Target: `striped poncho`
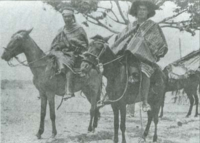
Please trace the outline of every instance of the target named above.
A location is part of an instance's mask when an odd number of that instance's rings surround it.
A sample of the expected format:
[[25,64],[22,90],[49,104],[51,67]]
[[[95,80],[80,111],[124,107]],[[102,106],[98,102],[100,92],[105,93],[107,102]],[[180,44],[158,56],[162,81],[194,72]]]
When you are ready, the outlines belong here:
[[147,61],[155,63],[156,62],[167,53],[168,49],[166,41],[163,33],[161,29],[158,24],[157,24],[151,20],[148,20],[142,23],[143,24],[138,25],[136,20],[134,23],[130,23],[118,36],[117,34],[117,39],[113,45],[111,47],[112,51],[116,54],[120,51],[123,50],[127,50],[131,52],[134,55],[143,61]]

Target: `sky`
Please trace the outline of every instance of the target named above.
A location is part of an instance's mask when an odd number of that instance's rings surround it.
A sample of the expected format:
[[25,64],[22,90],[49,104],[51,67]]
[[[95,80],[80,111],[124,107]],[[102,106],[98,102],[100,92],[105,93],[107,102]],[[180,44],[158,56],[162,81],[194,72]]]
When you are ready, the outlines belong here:
[[[0,56],[4,52],[2,47],[6,47],[9,41],[11,36],[16,32],[23,29],[27,29],[34,28],[30,35],[38,45],[44,52],[49,50],[51,43],[53,39],[56,35],[58,31],[64,24],[61,14],[57,12],[49,6],[39,1],[17,1],[0,1],[0,28]],[[168,44],[169,50],[167,54],[158,64],[163,67],[172,62],[180,58],[179,43],[179,38],[181,39],[182,57],[192,51],[199,49],[199,35],[198,31],[194,37],[190,34],[185,32],[181,32],[178,30],[168,28],[164,28],[163,31],[165,35]],[[5,61],[0,60],[0,67],[1,79],[12,79],[31,80],[33,77],[31,72],[29,68],[21,66],[15,67],[9,67]],[[165,17],[173,15],[174,4],[170,2],[166,2],[162,9],[156,12],[156,17],[152,18],[156,23]],[[104,36],[108,36],[112,34],[111,33],[102,28],[90,24],[90,26],[86,27],[82,25],[86,32],[89,38],[97,34]],[[85,20],[79,13],[76,17],[77,22],[80,24]],[[127,3],[120,2],[124,10],[128,9],[127,8]],[[188,16],[187,14],[183,14],[178,20],[186,19]],[[125,27],[118,25],[115,28],[120,31]],[[109,4],[108,2],[101,2],[100,5],[105,6]],[[25,60],[24,54],[19,56],[20,60]],[[131,21],[135,19],[130,16]],[[114,42],[111,38],[110,43]],[[13,63],[17,63],[15,60]]]

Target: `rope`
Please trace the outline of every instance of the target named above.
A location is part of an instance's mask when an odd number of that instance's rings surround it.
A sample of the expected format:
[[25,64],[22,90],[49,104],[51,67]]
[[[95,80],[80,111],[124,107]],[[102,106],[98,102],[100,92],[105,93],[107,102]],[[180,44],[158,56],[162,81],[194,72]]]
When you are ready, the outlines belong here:
[[[123,98],[127,90],[128,86],[128,70],[127,61],[127,57],[126,60],[126,77],[127,75],[126,85],[122,95],[117,99],[115,100],[109,100],[107,101],[113,103],[117,102]],[[100,99],[97,103],[101,102],[101,101]]]
[[64,98],[64,96],[63,96],[59,105],[57,108],[57,111],[59,109],[63,102]]
[[[33,61],[32,61],[27,64],[24,63],[28,61],[27,60],[23,61],[20,61],[18,57],[16,55],[14,58],[21,64],[14,65],[15,64],[13,64],[10,62],[8,62],[8,65],[12,67],[21,66],[19,65],[22,64],[21,65],[29,67],[30,65],[45,58],[49,55],[46,55],[41,58]],[[34,66],[37,67],[43,67],[44,65],[40,66]],[[44,53],[47,54],[50,50],[46,52]],[[33,66],[32,65],[32,67],[33,67]]]
[[123,58],[124,56],[125,55],[121,56],[115,59],[103,64],[103,65],[107,65],[118,60]]

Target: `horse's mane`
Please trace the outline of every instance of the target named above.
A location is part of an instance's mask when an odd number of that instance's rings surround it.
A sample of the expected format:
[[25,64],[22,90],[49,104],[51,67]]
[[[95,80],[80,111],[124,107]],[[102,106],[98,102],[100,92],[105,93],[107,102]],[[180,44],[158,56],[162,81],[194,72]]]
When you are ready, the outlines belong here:
[[20,30],[18,31],[11,36],[13,37],[22,32],[26,32],[26,30]]
[[[35,44],[38,49],[38,51],[39,49],[41,53],[42,51],[42,54],[46,55],[45,54],[43,51],[42,49],[41,51],[41,49],[33,39],[28,35],[28,38]],[[25,30],[21,30],[17,31],[16,33],[14,33],[12,37],[16,36],[16,35],[21,33],[24,32],[28,32]]]

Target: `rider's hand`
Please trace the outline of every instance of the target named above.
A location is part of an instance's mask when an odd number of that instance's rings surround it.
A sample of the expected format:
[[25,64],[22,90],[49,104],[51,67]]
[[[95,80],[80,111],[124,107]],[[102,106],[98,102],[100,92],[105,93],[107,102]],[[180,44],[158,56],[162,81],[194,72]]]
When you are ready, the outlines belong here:
[[75,48],[75,52],[78,53],[82,52],[81,51],[81,46],[80,48],[79,46]]
[[54,51],[57,51],[61,50],[61,47],[57,45],[57,47],[56,45],[54,49],[56,50]]

